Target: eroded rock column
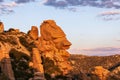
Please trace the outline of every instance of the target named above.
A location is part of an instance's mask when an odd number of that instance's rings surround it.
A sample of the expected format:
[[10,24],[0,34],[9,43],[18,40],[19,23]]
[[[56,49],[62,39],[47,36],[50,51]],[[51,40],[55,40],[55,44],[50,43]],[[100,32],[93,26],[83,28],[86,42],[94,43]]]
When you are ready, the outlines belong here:
[[33,61],[34,75],[34,80],[39,80],[37,79],[44,80],[45,80],[44,74],[44,70],[43,67],[40,53],[38,49],[36,48],[34,48],[32,49],[33,53]]
[[[48,60],[49,59],[55,68],[51,69],[52,66],[48,68],[50,69],[47,68],[49,71],[49,69],[54,72],[49,73],[48,71],[48,74],[61,75],[65,75],[69,73],[69,72],[72,68],[72,67],[69,61],[68,60],[69,56],[70,58],[70,54],[65,50],[69,49],[69,48],[71,44],[67,39],[65,34],[62,29],[58,26],[56,24],[53,20],[47,20],[43,22],[40,27],[41,34],[40,41],[41,42],[39,48],[42,53],[43,57]],[[55,69],[57,65],[58,68],[55,71]],[[49,65],[51,64],[47,64],[46,63],[44,64]],[[46,72],[47,74],[47,70],[45,70]]]

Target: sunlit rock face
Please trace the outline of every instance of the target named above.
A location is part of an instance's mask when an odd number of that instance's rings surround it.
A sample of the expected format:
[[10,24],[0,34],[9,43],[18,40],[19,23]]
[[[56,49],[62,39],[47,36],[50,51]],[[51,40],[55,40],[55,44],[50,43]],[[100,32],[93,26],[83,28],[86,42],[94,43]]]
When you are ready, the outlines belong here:
[[69,48],[71,44],[66,38],[66,36],[62,29],[58,26],[56,24],[53,20],[47,20],[43,22],[40,28],[41,34],[41,38],[42,36],[43,40],[47,41],[51,41],[56,45],[54,46],[58,49],[63,49],[64,50]]
[[[46,76],[43,75],[45,74],[49,75],[53,78],[59,75],[63,75],[61,76],[68,74],[72,69],[69,59],[70,55],[66,50],[71,46],[71,44],[67,39],[65,34],[62,29],[58,26],[56,24],[53,20],[46,20],[45,22],[44,20],[40,27],[40,33],[41,35],[39,37],[39,32],[37,26],[33,26],[32,25],[31,30],[29,30],[27,34],[23,32],[20,32],[20,30],[11,28],[7,31],[4,31],[4,26],[2,22],[0,22],[0,64],[1,72],[8,78],[4,80],[6,80],[10,79],[11,80],[19,80],[17,79],[26,80],[30,80],[28,79],[37,80],[45,80]],[[2,75],[1,77],[0,75],[0,80],[1,80]]]
[[33,56],[32,54],[33,62],[34,74],[34,78],[32,79],[37,80],[39,79],[40,80],[45,80],[44,75],[44,71],[41,58],[41,55],[38,49],[39,48],[33,48],[32,50]]
[[32,26],[31,29],[28,34],[29,34],[29,36],[35,40],[38,38],[38,28],[36,26]]
[[[19,57],[22,55],[26,55],[24,56],[30,57],[30,53],[25,46],[24,47],[20,41],[20,37],[26,35],[23,33],[19,32],[19,30],[17,29],[10,29],[7,31],[3,31],[0,35],[0,62],[1,74],[4,74],[7,78],[9,80],[16,80],[14,74],[13,67],[16,67],[11,65],[13,64],[11,63],[12,59],[11,60],[10,53],[11,53],[15,55],[17,55],[17,57],[13,57],[16,59],[18,58],[19,60]],[[19,54],[20,56],[18,56]]]
[[[57,75],[62,75],[60,74],[64,75],[69,73],[69,72],[72,68],[68,60],[68,59],[70,55],[66,50],[67,48],[68,50],[71,44],[67,39],[65,34],[61,28],[57,25],[56,24],[53,20],[46,20],[45,22],[44,20],[40,27],[40,29],[41,37],[39,39],[41,43],[40,51],[42,52],[43,58],[48,58],[53,61],[54,65],[59,67],[60,71],[61,72],[56,72],[54,71],[50,73]],[[47,74],[46,70],[45,71]]]
[[[15,29],[11,28],[9,30],[5,31],[4,30],[4,26],[2,22],[0,22],[0,80],[120,80],[120,55],[108,56],[92,56],[74,55],[70,55],[68,51],[67,50],[71,45],[71,44],[67,39],[65,34],[61,28],[52,20],[46,20],[45,22],[44,20],[40,27],[40,36],[38,35],[39,33],[37,26],[32,26],[28,33],[21,32],[19,29]],[[69,60],[71,60],[71,64],[70,62]],[[71,65],[72,62],[72,67]]]
[[36,48],[34,48],[32,49],[33,53],[32,51],[33,55],[33,66],[35,70],[36,68],[36,72],[39,72],[44,73],[43,67],[42,64],[41,56],[39,50]]
[[14,75],[12,68],[10,59],[9,55],[10,47],[8,44],[4,43],[4,44],[0,42],[0,59],[1,65],[0,63],[1,71],[11,80],[15,80]]
[[[111,72],[109,70],[105,69],[101,66],[96,66],[92,72],[93,75],[96,75],[91,79],[103,80],[107,80],[108,74]],[[96,77],[95,78],[95,76],[96,76]]]
[[0,23],[0,32],[1,34],[4,30],[4,25],[1,21]]

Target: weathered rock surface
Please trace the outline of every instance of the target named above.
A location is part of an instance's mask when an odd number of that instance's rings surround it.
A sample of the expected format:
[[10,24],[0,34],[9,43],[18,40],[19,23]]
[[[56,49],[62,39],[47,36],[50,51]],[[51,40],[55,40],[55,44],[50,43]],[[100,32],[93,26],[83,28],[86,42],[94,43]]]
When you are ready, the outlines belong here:
[[44,20],[40,27],[40,32],[41,36],[37,35],[39,34],[38,29],[36,26],[32,26],[30,31],[27,34],[22,32],[21,33],[19,29],[14,29],[12,28],[7,31],[4,31],[4,26],[2,22],[0,24],[0,80],[120,80],[120,55],[106,56],[90,56],[74,55],[70,55],[68,51],[67,50],[71,45],[71,43],[67,40],[66,35],[60,27],[52,20],[46,20],[45,22]]
[[[108,74],[111,72],[109,71],[106,69],[105,69],[101,66],[96,66],[92,72],[91,71],[92,75],[93,75],[97,76],[96,79],[101,80],[107,80]],[[93,77],[94,78],[95,80],[95,77]]]
[[[51,75],[54,75],[55,77],[60,75],[64,75],[64,76],[70,72],[72,68],[68,59],[70,56],[70,54],[65,50],[68,49],[70,47],[71,43],[66,39],[66,35],[65,34],[60,27],[56,25],[56,23],[52,20],[45,20],[41,25],[40,30],[41,36],[38,35],[38,29],[36,26],[32,26],[30,31],[27,34],[19,31],[19,29],[14,29],[12,28],[7,31],[4,31],[4,26],[2,22],[0,22],[0,62],[1,74],[5,75],[7,79],[14,80],[26,80],[30,79],[37,80],[45,80],[45,75],[49,75],[52,77]],[[1,76],[0,78],[1,80]],[[52,66],[49,66],[50,65]]]
[[9,77],[10,80],[15,80],[14,75],[11,64],[11,61],[9,55],[10,46],[9,45],[0,43],[0,47],[1,45],[0,50],[0,57],[1,65],[0,63],[1,67],[1,71],[4,72],[5,75]]
[[1,34],[4,30],[4,25],[1,21],[0,23],[0,32]]
[[117,65],[114,69],[113,68],[110,74],[109,75],[108,79],[106,80],[120,80],[120,62],[118,67]]
[[34,74],[34,78],[32,79],[36,80],[41,79],[39,80],[44,80],[45,79],[44,76],[44,71],[43,67],[40,53],[38,49],[36,48],[34,48],[32,49],[33,53],[32,51],[33,55],[33,62]]
[[21,43],[19,37],[24,35],[24,33],[20,33],[19,31],[14,29],[10,29],[10,30],[0,34],[0,63],[1,61],[0,65],[2,73],[7,77],[9,78],[7,79],[14,80],[15,80],[14,73],[13,68],[12,70],[12,65],[11,60],[10,53],[15,53],[16,51],[19,52],[15,54],[17,55],[18,54],[22,55],[21,54],[27,55],[26,56],[30,57],[30,53]]
[[[71,43],[66,39],[66,35],[65,34],[60,27],[56,25],[56,23],[52,20],[47,20],[43,22],[40,27],[41,35],[40,39],[41,45],[40,51],[42,51],[42,54],[44,58],[48,58],[53,61],[53,62],[56,67],[57,65],[60,70],[60,72],[59,73],[55,72],[52,72],[52,74],[59,75],[65,75],[69,73],[69,72],[72,68],[68,60],[68,59],[70,56],[70,54],[65,50],[68,49],[70,47]],[[47,73],[46,69],[45,72]]]
[[33,38],[35,41],[38,37],[38,28],[36,26],[32,26],[31,29],[28,34],[29,34],[29,36]]

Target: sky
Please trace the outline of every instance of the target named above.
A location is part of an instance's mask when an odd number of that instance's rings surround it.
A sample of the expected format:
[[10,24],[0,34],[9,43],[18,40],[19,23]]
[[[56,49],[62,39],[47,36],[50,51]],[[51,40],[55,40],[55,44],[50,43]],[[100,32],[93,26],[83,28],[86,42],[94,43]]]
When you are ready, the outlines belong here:
[[30,27],[34,25],[40,27],[40,24],[44,21],[42,20],[46,20],[50,19],[55,20],[56,24],[59,25],[66,34],[67,35],[67,39],[72,43],[71,49],[70,47],[69,52],[75,54],[94,55],[98,55],[102,56],[106,55],[120,54],[120,0],[0,0],[0,20],[4,23],[5,29],[6,30],[10,29],[8,28],[13,28],[20,29],[20,31],[26,32],[32,28]]

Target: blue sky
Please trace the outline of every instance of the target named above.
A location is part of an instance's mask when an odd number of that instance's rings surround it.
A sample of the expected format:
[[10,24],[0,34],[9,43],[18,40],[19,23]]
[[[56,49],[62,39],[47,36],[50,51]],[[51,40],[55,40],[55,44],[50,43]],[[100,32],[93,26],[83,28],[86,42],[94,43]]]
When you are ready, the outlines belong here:
[[52,19],[56,21],[57,25],[58,25],[63,29],[67,36],[68,40],[72,41],[72,45],[69,51],[72,53],[78,53],[90,55],[103,55],[120,54],[120,0],[0,0],[0,19],[3,23],[4,21],[5,29],[7,30],[12,27],[13,28],[17,28],[24,32],[28,32],[26,31],[30,30],[31,26],[34,25],[39,27],[43,20],[50,19]]

